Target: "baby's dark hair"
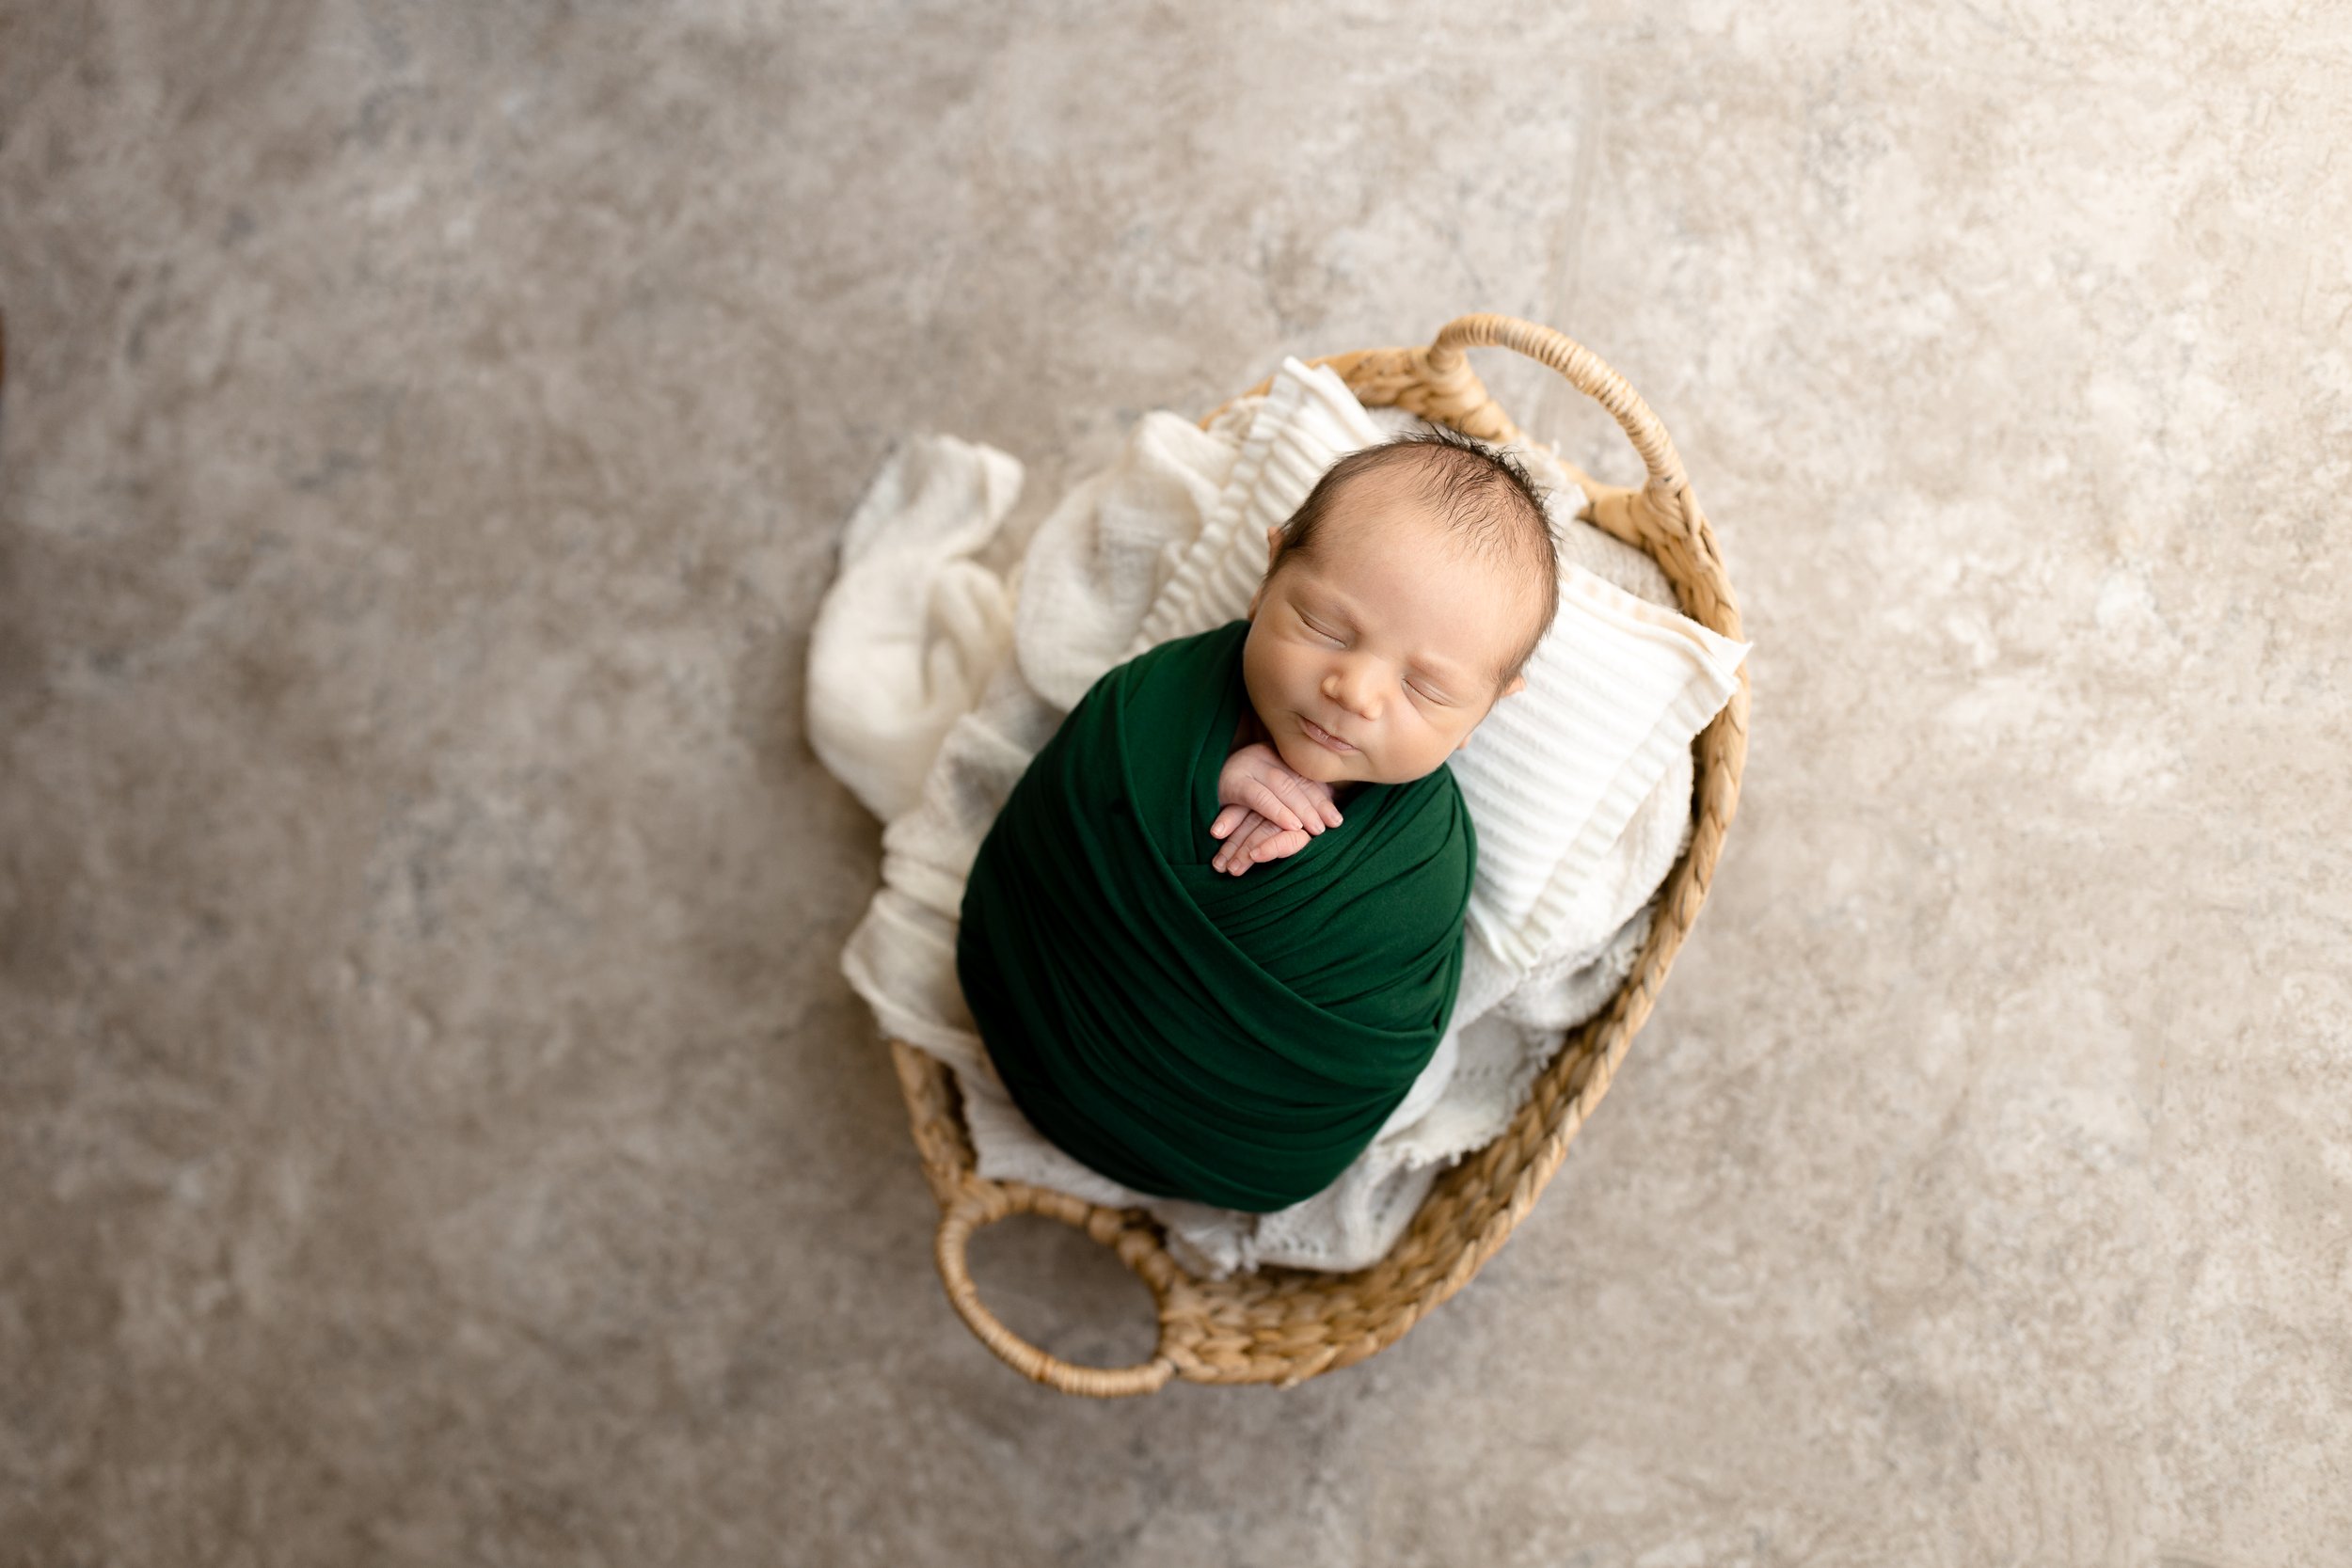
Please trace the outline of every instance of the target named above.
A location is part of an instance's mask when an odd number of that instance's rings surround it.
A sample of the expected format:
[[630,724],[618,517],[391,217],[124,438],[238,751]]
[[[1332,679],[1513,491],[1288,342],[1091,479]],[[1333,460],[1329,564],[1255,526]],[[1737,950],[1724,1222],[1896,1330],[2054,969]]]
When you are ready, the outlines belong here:
[[1419,495],[1472,553],[1537,579],[1540,617],[1498,680],[1504,686],[1520,673],[1551,626],[1558,610],[1558,547],[1546,513],[1542,491],[1521,464],[1509,454],[1443,426],[1425,432],[1407,433],[1345,456],[1326,471],[1284,526],[1279,549],[1269,565],[1268,578],[1295,554],[1309,555],[1320,525],[1348,484],[1372,474],[1398,469],[1402,482],[1417,483]]

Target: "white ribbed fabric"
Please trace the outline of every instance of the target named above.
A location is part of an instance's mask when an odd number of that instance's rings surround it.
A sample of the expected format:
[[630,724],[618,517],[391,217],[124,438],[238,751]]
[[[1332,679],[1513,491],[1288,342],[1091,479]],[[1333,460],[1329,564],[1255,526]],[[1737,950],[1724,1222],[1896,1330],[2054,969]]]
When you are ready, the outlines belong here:
[[1563,565],[1559,616],[1529,664],[1525,691],[1500,703],[1450,763],[1482,833],[1514,847],[1511,855],[1482,856],[1469,918],[1473,928],[1513,967],[1532,968],[1569,920],[1579,898],[1638,806],[1737,689],[1737,669],[1749,648],[1664,607],[1641,600],[1574,563]]

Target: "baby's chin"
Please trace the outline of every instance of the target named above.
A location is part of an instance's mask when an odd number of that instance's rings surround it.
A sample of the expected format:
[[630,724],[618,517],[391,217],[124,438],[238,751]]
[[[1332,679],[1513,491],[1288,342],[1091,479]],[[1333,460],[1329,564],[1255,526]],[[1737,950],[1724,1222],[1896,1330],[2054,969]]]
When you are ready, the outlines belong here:
[[1316,744],[1302,735],[1277,737],[1276,751],[1283,764],[1295,773],[1319,783],[1333,784],[1351,782],[1354,770],[1350,765],[1360,760],[1360,754],[1343,756]]
[[1410,782],[1377,778],[1360,752],[1344,755],[1335,753],[1302,736],[1283,737],[1275,744],[1278,756],[1295,774],[1345,791],[1367,784]]

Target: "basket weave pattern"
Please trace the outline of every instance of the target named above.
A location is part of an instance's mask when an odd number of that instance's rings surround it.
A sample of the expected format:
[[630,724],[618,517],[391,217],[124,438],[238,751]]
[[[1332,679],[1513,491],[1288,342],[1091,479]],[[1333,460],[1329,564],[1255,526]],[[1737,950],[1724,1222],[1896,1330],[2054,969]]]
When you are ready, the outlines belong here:
[[[928,1180],[943,1211],[934,1254],[950,1302],[973,1331],[1007,1363],[1032,1379],[1075,1395],[1115,1397],[1156,1391],[1175,1376],[1202,1384],[1295,1384],[1376,1354],[1465,1285],[1501,1247],[1560,1165],[1568,1145],[1605,1094],[1706,898],[1737,801],[1745,752],[1749,688],[1743,665],[1737,692],[1696,741],[1693,841],[1668,875],[1654,928],[1627,979],[1601,1013],[1572,1031],[1503,1134],[1441,1174],[1403,1237],[1378,1264],[1345,1275],[1275,1268],[1225,1280],[1200,1279],[1175,1261],[1147,1212],[1107,1209],[1029,1184],[979,1179],[950,1073],[938,1060],[898,1039],[889,1042]],[[1671,438],[1632,388],[1590,352],[1553,329],[1508,317],[1479,313],[1449,323],[1427,348],[1375,349],[1324,358],[1367,405],[1391,404],[1486,441],[1509,441],[1519,433],[1468,364],[1467,347],[1505,346],[1544,363],[1609,409],[1642,458],[1648,477],[1639,488],[1609,487],[1568,467],[1589,499],[1585,519],[1654,556],[1674,585],[1684,612],[1730,639],[1742,637],[1739,610],[1712,531],[1691,488]],[[1040,1350],[1008,1329],[980,1301],[965,1259],[972,1231],[1016,1212],[1041,1213],[1074,1227],[1113,1250],[1152,1291],[1161,1322],[1157,1349],[1149,1361],[1123,1370],[1079,1367]]]

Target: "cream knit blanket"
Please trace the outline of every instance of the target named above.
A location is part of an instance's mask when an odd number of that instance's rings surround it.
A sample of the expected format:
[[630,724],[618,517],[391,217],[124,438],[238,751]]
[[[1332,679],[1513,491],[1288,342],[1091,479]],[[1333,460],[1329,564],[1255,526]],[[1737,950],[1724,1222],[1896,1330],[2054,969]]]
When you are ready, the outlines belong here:
[[[1557,842],[1530,854],[1513,820],[1559,792],[1539,786],[1579,766],[1536,733],[1510,741],[1539,766],[1479,783],[1455,760],[1481,837],[1481,875],[1453,1023],[1429,1067],[1378,1136],[1330,1189],[1291,1209],[1258,1216],[1132,1193],[1079,1164],[1037,1134],[1005,1095],[964,1006],[954,970],[955,930],[966,875],[997,809],[1074,699],[1110,667],[1168,631],[1167,592],[1199,563],[1263,399],[1243,399],[1205,432],[1176,414],[1150,412],[1132,428],[1114,465],[1074,485],[1003,574],[974,558],[1007,553],[1002,530],[1017,498],[1023,468],[1006,452],[945,436],[913,436],[895,449],[847,528],[838,576],[816,619],[809,661],[808,732],[818,757],[884,822],[882,883],[843,953],[843,970],[888,1034],[937,1055],[956,1072],[981,1176],[1025,1181],[1114,1207],[1145,1207],[1163,1224],[1179,1260],[1206,1276],[1273,1264],[1345,1271],[1376,1262],[1401,1234],[1439,1170],[1504,1130],[1567,1028],[1598,1011],[1627,975],[1649,927],[1655,892],[1688,840],[1692,763],[1685,744],[1608,842],[1578,845],[1568,886]],[[1513,450],[1554,491],[1563,561],[1604,580],[1592,592],[1671,607],[1672,590],[1651,559],[1572,517],[1582,498],[1544,448]],[[1348,399],[1346,417],[1375,435],[1421,425],[1397,410],[1360,410]],[[1202,595],[1203,626],[1240,613]]]

